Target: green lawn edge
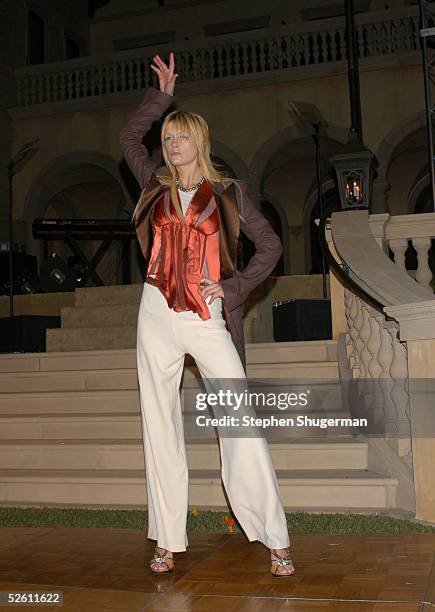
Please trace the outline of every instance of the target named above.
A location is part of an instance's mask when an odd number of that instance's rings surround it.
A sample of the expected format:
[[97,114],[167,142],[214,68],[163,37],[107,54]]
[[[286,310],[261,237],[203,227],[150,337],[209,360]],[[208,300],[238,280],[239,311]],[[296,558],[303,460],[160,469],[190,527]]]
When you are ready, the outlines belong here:
[[[0,527],[60,527],[134,529],[147,529],[147,510],[125,510],[45,507],[39,508],[3,507],[0,511]],[[377,533],[382,534],[435,533],[435,526],[424,524],[411,520],[384,515],[330,513],[286,512],[286,516],[289,532],[295,534],[358,534]],[[234,517],[230,512],[214,511],[190,510],[187,517],[187,529],[193,531],[228,533],[236,533],[241,532]]]

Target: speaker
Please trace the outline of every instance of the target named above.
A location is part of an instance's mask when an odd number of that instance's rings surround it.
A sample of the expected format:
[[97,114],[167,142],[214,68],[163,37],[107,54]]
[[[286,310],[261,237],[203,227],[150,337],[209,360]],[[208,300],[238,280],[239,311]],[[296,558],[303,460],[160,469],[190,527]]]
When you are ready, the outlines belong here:
[[23,352],[44,352],[46,349],[46,328],[57,328],[61,327],[61,316],[22,315],[12,317],[0,318],[0,353]]
[[[20,280],[21,276],[26,274],[37,275],[37,258],[31,255],[15,252],[12,253],[13,278],[14,282]],[[2,285],[9,282],[9,252],[1,251],[0,254],[0,285]]]
[[273,328],[274,338],[276,342],[287,341],[321,340],[332,338],[332,330],[331,307],[330,300],[320,299],[290,299],[285,301],[277,302],[273,303]]

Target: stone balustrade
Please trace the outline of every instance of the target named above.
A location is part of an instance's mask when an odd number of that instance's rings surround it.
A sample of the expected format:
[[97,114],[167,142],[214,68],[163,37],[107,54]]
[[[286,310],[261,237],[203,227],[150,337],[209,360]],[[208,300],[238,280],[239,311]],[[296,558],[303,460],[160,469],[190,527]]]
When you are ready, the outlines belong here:
[[[428,263],[428,252],[435,234],[435,213],[391,217],[387,214],[369,216],[366,211],[343,211],[332,215],[330,226],[326,234],[330,249],[339,265],[345,269],[357,285],[380,303],[376,309],[363,298],[360,291],[343,285],[338,275],[331,270],[331,297],[334,337],[339,341],[339,359],[341,376],[352,381],[358,381],[357,394],[352,396],[384,431],[384,439],[368,436],[368,442],[381,468],[398,478],[398,495],[401,499],[401,506],[414,511],[417,518],[435,523],[435,477],[431,459],[435,453],[433,397],[428,390],[432,388],[429,384],[435,376],[435,297],[429,287],[432,276]],[[411,242],[419,257],[415,281],[405,271],[405,252]],[[394,255],[394,264],[389,255],[390,249]]]
[[[257,73],[265,73],[305,66],[345,61],[346,55],[345,22],[343,17],[251,32],[174,43],[153,49],[137,49],[100,56],[93,56],[17,69],[15,75],[17,80],[18,106],[24,107],[36,104],[78,99],[141,89],[156,83],[154,74],[150,67],[152,57],[157,53],[165,57],[171,50],[175,52],[177,61],[178,82],[191,82],[230,78],[240,78]],[[366,58],[418,50],[418,12],[416,7],[407,7],[399,9],[358,15],[356,19],[358,32],[358,47],[360,58]]]
[[417,282],[425,287],[434,289],[435,285],[434,274],[430,264],[430,251],[432,244],[432,240],[435,240],[435,213],[429,213],[392,216],[386,215],[370,215],[370,225],[376,238],[382,242],[384,250],[389,254],[400,269],[406,272],[406,255],[410,249],[414,248],[417,265],[415,270],[408,270],[408,274],[414,278]]

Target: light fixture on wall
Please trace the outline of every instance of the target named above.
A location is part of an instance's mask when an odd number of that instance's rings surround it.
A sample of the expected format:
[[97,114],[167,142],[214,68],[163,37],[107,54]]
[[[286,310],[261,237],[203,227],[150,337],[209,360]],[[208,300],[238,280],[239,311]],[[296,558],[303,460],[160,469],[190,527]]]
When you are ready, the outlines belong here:
[[330,161],[336,173],[339,195],[342,210],[356,209],[369,209],[372,198],[374,173],[377,162],[373,153],[362,145],[355,133],[351,133],[345,152],[331,157]]

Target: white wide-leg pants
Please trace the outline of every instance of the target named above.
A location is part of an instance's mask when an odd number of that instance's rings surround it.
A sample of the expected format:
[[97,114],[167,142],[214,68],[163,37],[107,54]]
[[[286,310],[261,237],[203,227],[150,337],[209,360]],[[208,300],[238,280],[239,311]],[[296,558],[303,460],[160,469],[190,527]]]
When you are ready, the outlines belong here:
[[[222,303],[219,298],[209,306],[211,318],[205,321],[192,311],[178,312],[171,309],[159,289],[145,281],[139,311],[137,333],[137,360],[148,501],[148,537],[157,541],[158,546],[174,552],[185,551],[188,543],[186,528],[188,505],[188,477],[179,387],[186,353],[193,357],[203,378],[246,378],[241,361],[222,316]],[[219,437],[222,478],[231,507],[249,541],[259,540],[269,548],[284,548],[289,546],[288,530],[277,481],[266,440],[260,437],[242,438]]]

